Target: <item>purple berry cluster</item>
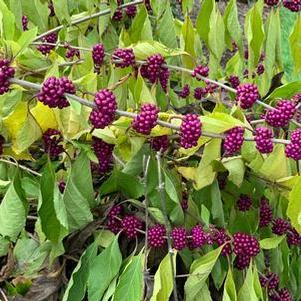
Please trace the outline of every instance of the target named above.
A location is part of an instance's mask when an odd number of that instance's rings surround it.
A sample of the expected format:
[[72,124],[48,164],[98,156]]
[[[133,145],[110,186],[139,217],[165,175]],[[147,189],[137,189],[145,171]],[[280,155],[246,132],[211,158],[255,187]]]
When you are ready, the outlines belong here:
[[272,232],[277,235],[281,235],[285,234],[290,227],[290,223],[286,220],[281,218],[277,218],[273,220],[272,225]]
[[222,256],[226,256],[231,254],[232,252],[231,238],[228,234],[224,228],[216,229],[218,228],[212,227],[211,228],[209,233],[211,241],[210,239],[208,243],[209,244],[210,244],[212,240],[212,243],[216,243],[219,247],[220,246],[224,245],[221,252]]
[[283,6],[290,10],[290,11],[295,12],[299,12],[301,9],[301,1],[299,0],[283,0]]
[[185,228],[183,227],[176,227],[171,231],[171,235],[173,248],[177,249],[175,250],[180,250],[184,249],[187,245],[187,232]]
[[124,68],[130,66],[134,66],[135,64],[135,56],[132,48],[126,48],[122,49],[120,48],[116,48],[112,55],[112,60],[116,62],[114,62],[116,67]]
[[244,212],[249,211],[252,205],[252,200],[249,196],[245,195],[241,195],[237,201],[236,205],[237,205],[238,210]]
[[59,156],[64,150],[62,143],[63,142],[63,138],[60,131],[58,130],[53,129],[49,129],[45,132],[44,132],[42,137],[43,143],[43,147],[46,153],[48,153],[51,158],[55,158]]
[[200,248],[205,245],[208,241],[208,234],[204,231],[203,226],[198,224],[191,229],[191,238],[189,243],[192,249],[193,248]]
[[134,18],[137,12],[137,8],[136,5],[130,5],[128,6],[127,6],[125,11],[127,16],[130,18]]
[[113,153],[114,145],[106,143],[106,142],[101,139],[94,137],[93,136],[93,141],[92,146],[95,154],[98,159],[99,163],[98,169],[100,174],[107,172],[109,168],[113,158]]
[[142,134],[147,135],[149,135],[152,129],[156,126],[158,117],[159,110],[155,105],[151,104],[143,104],[141,107],[139,114],[136,116],[132,122],[132,126],[135,131]]
[[72,46],[67,45],[66,49],[67,49],[66,53],[65,55],[67,59],[72,60],[74,57],[78,57],[76,58],[80,59],[80,51],[77,49],[70,47]]
[[189,85],[186,84],[183,88],[178,94],[180,98],[184,98],[184,99],[188,97],[190,94],[190,90]]
[[282,289],[272,292],[272,293],[269,300],[272,301],[293,301],[293,299],[288,289],[286,288],[282,288]]
[[163,225],[159,224],[157,224],[152,227],[149,228],[147,233],[148,239],[148,244],[153,248],[158,248],[164,246],[166,242],[166,229]]
[[264,228],[262,227],[266,227],[272,222],[273,216],[272,209],[270,205],[268,200],[264,198],[262,198],[260,202],[259,215],[259,227]]
[[268,110],[265,116],[265,119],[268,124],[274,127],[283,127],[287,126],[289,122],[293,117],[296,111],[294,102],[287,100],[282,100],[276,105],[275,109]]
[[138,234],[138,230],[141,230],[143,226],[143,225],[142,221],[135,216],[133,215],[127,215],[121,220],[121,224],[123,233],[127,236],[128,239],[132,239],[136,237]]
[[201,135],[201,122],[197,114],[188,114],[186,115],[185,115],[181,124],[180,131],[180,138],[181,136],[180,143],[181,147],[185,148],[186,149],[196,146]]
[[262,75],[264,73],[265,69],[264,65],[261,63],[259,64],[258,65],[256,71],[256,72],[258,75]]
[[112,17],[112,20],[117,21],[121,21],[123,17],[123,13],[121,8],[117,8],[114,13]]
[[[55,48],[55,45],[50,45],[42,44],[37,47],[37,49],[44,55],[45,55],[49,54],[51,50]],[[51,33],[41,39],[42,41],[42,42],[54,44],[57,42],[57,33]]]
[[107,225],[109,230],[115,234],[116,234],[122,230],[121,220],[121,216],[123,213],[124,209],[122,205],[114,205],[110,210],[107,217]]
[[117,107],[116,97],[115,97],[114,93],[107,89],[103,89],[103,90],[98,91],[95,95],[94,101],[96,105],[96,109],[95,107],[90,114],[89,119],[94,128],[99,128],[103,129],[114,121]]
[[23,15],[22,18],[22,27],[23,31],[27,31],[28,29],[28,20],[27,16]]
[[279,0],[266,0],[264,1],[266,5],[271,6],[277,6],[279,2]]
[[265,275],[261,275],[259,278],[261,286],[266,289],[269,290],[277,289],[279,284],[280,280],[278,275],[274,273],[269,271]]
[[253,105],[260,97],[258,90],[256,85],[248,83],[243,83],[245,84],[241,84],[237,87],[237,91],[236,100],[239,104],[242,109],[248,109],[252,107]]
[[10,82],[9,81],[10,78],[14,77],[15,71],[16,70],[12,67],[10,67],[10,63],[8,60],[4,59],[0,59],[0,95],[1,95],[9,91]]
[[200,65],[196,66],[192,73],[192,77],[194,77],[198,80],[201,80],[200,76],[203,77],[207,77],[209,73],[209,69],[208,66]]
[[230,75],[228,81],[229,79],[230,86],[235,89],[240,85],[240,80],[238,76],[234,75]]
[[224,141],[224,148],[227,156],[228,155],[232,155],[238,151],[240,150],[244,140],[244,128],[242,127],[234,127],[226,132],[226,135]]
[[285,153],[287,157],[297,161],[297,160],[301,160],[301,129],[297,129],[293,131],[291,135],[291,141],[287,146],[286,144]]
[[151,139],[151,148],[156,151],[159,151],[164,152],[168,149],[169,145],[169,139],[167,135],[162,135],[164,136],[159,136],[152,138]]
[[65,181],[64,180],[60,180],[62,181],[59,181],[58,186],[60,192],[63,193],[64,193],[66,185]]
[[198,88],[195,88],[194,93],[194,98],[198,100],[201,100],[207,93],[205,89],[200,87],[196,87]]
[[44,81],[42,87],[42,88],[38,95],[38,100],[40,101],[51,108],[57,108],[61,109],[69,106],[69,103],[67,99],[64,95],[65,93],[74,94],[76,93],[75,87],[72,82],[71,80],[70,80],[66,77],[58,78],[54,77],[50,77]]
[[98,71],[102,64],[103,64],[105,55],[105,50],[103,44],[97,44],[93,46],[92,51],[92,58],[95,66],[95,70]]
[[259,152],[264,154],[267,153],[271,153],[273,150],[273,143],[272,138],[273,140],[273,134],[271,130],[271,129],[263,127],[259,128],[258,127],[255,131],[255,137],[256,147]]

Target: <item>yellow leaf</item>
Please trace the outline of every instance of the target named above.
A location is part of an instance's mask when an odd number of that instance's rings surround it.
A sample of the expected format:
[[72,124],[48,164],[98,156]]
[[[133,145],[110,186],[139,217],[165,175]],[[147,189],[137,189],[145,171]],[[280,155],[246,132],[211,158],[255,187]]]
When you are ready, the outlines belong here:
[[57,123],[53,109],[52,109],[40,102],[38,102],[36,106],[32,109],[31,108],[31,112],[34,117],[44,133],[49,128],[57,129],[58,126]]
[[197,170],[197,168],[191,167],[178,167],[177,169],[180,174],[186,179],[188,180],[192,180],[193,181],[195,177]]

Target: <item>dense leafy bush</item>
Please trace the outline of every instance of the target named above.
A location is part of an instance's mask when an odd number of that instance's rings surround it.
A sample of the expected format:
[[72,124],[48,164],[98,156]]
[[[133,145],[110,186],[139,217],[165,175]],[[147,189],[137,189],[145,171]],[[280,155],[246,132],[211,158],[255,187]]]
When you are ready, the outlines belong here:
[[158,0],[114,1],[85,0],[21,1],[0,0],[0,27],[1,39],[0,76],[1,128],[0,186],[2,198],[0,205],[0,226],[1,294],[4,299],[21,300],[111,300],[116,301],[163,300],[301,300],[300,250],[301,246],[301,179],[299,170],[301,157],[301,104],[300,60],[301,30],[301,1],[258,1],[249,8],[242,25],[239,20],[236,0],[230,0],[222,13],[214,0],[203,0],[195,23],[189,18],[195,5],[193,0],[174,1]]

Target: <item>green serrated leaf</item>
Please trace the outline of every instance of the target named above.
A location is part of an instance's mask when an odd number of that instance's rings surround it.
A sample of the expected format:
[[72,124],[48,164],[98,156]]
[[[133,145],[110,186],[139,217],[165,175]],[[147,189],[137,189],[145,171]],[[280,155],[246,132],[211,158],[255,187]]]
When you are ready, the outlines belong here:
[[259,241],[261,249],[272,249],[277,248],[280,243],[281,243],[284,238],[284,236],[273,236],[275,237],[267,238],[263,239]]

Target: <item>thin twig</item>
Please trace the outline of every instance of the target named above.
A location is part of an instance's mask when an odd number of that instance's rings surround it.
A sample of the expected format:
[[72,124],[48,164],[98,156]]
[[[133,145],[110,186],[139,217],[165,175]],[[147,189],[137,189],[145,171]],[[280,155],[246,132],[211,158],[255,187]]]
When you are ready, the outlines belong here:
[[12,165],[13,165],[25,171],[27,171],[27,172],[40,177],[43,175],[25,166],[19,164],[15,162],[10,161],[5,159],[0,158],[0,162],[6,163]]
[[8,301],[8,299],[5,294],[3,290],[1,289],[3,288],[0,288],[0,292],[4,300],[2,301]]
[[173,291],[174,301],[178,301],[177,289],[176,284],[176,273],[173,260],[174,254],[171,241],[171,226],[167,213],[166,199],[165,192],[165,185],[163,181],[162,175],[161,164],[161,153],[160,151],[156,154],[158,173],[158,190],[160,195],[161,207],[164,217],[166,228],[167,239],[168,249],[170,259],[174,288],[173,286]]

